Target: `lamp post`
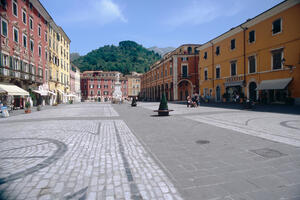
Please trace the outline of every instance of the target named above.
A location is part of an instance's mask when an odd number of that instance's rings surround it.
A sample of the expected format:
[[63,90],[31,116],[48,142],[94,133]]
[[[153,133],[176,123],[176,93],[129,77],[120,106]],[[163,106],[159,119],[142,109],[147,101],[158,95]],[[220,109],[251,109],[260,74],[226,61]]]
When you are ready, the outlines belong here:
[[291,73],[293,69],[293,65],[291,65],[285,64],[285,60],[286,61],[284,57],[281,62],[282,62],[282,65],[288,67],[290,70]]

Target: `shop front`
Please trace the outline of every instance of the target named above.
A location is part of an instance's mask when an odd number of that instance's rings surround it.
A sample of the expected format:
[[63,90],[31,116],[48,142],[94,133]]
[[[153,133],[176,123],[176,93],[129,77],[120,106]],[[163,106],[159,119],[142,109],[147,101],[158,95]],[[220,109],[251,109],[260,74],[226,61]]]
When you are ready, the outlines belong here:
[[279,104],[283,104],[287,102],[289,96],[291,95],[288,90],[288,86],[289,84],[292,80],[292,78],[285,78],[287,79],[283,79],[265,80],[261,81],[261,82],[257,88],[257,89],[259,92],[259,99],[261,103],[266,104],[273,104],[271,103]]
[[2,104],[8,106],[12,109],[23,109],[25,105],[26,96],[27,98],[29,95],[29,93],[25,90],[15,85],[7,84],[2,84],[4,83],[0,84],[0,100]]
[[230,102],[235,101],[236,96],[239,95],[241,97],[243,93],[243,89],[242,91],[243,85],[243,81],[233,81],[229,82],[226,82],[224,85],[226,89],[225,95],[222,96],[225,97],[227,102]]

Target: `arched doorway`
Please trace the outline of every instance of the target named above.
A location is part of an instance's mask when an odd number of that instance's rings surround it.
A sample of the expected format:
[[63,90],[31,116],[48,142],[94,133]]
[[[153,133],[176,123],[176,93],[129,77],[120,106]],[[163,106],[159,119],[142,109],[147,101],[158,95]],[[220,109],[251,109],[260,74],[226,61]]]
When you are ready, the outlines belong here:
[[257,84],[255,82],[251,82],[249,85],[249,99],[252,99],[250,100],[256,101],[257,99],[257,90],[256,92]]
[[191,81],[187,79],[183,79],[181,80],[177,83],[178,87],[178,94],[180,94],[180,99],[178,100],[186,100],[187,96],[191,96],[193,93],[194,86],[193,85]]
[[216,101],[219,102],[221,101],[221,90],[219,86],[217,86],[216,89]]

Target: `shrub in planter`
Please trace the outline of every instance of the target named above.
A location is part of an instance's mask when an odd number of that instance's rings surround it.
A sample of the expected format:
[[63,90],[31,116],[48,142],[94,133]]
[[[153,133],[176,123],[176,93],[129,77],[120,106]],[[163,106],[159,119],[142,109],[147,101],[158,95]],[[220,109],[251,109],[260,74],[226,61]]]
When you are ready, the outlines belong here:
[[31,113],[31,108],[30,110],[31,105],[30,102],[26,102],[25,105],[25,113]]
[[73,104],[73,100],[69,100],[69,104]]
[[160,102],[159,109],[154,111],[154,112],[158,112],[158,115],[161,116],[169,116],[169,112],[174,110],[169,110],[168,107],[167,100],[164,92],[163,94]]
[[137,98],[133,97],[131,105],[132,107],[136,107],[137,105],[136,99]]

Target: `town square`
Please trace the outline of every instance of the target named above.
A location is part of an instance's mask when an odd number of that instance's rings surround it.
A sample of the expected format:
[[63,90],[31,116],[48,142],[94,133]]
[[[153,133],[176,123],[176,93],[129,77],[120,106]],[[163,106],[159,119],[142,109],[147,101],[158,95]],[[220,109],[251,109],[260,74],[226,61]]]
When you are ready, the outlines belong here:
[[206,200],[300,200],[300,25],[300,0],[225,0],[193,0],[184,2],[179,0],[126,1],[118,0],[0,0],[0,200]]
[[[168,104],[174,111],[170,117],[157,117],[153,111],[159,103],[138,103],[137,107],[131,107],[129,103],[120,104],[98,103],[81,103],[70,105],[63,105],[28,114],[22,114],[0,120],[1,132],[0,143],[1,170],[0,187],[2,199],[295,199],[299,198],[300,173],[299,169],[300,161],[299,114],[287,114],[244,110],[232,108],[217,108],[204,105],[197,108],[189,108],[181,104]],[[210,123],[213,119],[215,124]]]

